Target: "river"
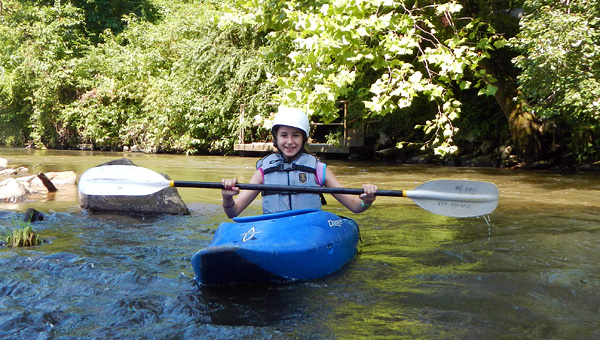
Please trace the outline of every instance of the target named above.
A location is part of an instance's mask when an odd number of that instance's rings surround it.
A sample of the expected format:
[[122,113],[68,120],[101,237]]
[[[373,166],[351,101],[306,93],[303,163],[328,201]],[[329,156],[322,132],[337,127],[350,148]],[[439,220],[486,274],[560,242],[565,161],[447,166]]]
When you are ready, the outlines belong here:
[[[227,219],[220,206],[220,190],[179,188],[180,195],[193,211],[189,216],[141,217],[89,214],[79,208],[75,186],[17,204],[0,203],[0,235],[18,227],[15,214],[32,207],[44,213],[46,220],[31,224],[47,243],[31,248],[0,247],[0,339],[13,339],[600,339],[600,175],[596,173],[563,173],[502,169],[396,165],[392,163],[328,160],[328,164],[346,187],[358,187],[368,181],[382,189],[407,190],[433,179],[466,179],[496,183],[500,192],[500,203],[487,222],[485,218],[451,218],[428,213],[406,198],[380,197],[366,213],[351,214],[329,196],[326,210],[354,218],[360,225],[362,241],[358,255],[338,272],[321,279],[298,283],[227,287],[200,287],[195,284],[189,259],[198,250],[207,245],[219,223]],[[0,157],[9,159],[9,167],[27,166],[31,173],[72,170],[80,174],[86,169],[116,158],[129,157],[135,164],[168,174],[173,180],[218,181],[224,177],[237,177],[243,182],[249,180],[257,158],[168,155],[0,148]],[[255,201],[243,215],[259,214],[261,204]]]

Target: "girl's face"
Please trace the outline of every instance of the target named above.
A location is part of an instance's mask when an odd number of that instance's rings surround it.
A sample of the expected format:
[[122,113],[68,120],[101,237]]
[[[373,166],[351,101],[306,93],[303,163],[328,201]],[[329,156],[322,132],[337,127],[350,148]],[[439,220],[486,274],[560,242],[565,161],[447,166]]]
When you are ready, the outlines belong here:
[[285,158],[290,159],[294,158],[302,149],[304,134],[302,130],[296,128],[285,126],[280,126],[277,131],[276,137],[277,139],[277,145],[280,151],[284,156]]

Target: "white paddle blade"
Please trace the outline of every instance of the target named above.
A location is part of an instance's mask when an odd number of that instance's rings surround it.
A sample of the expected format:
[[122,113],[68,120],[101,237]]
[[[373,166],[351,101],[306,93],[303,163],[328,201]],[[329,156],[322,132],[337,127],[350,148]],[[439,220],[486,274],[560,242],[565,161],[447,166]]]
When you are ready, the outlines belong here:
[[91,168],[84,172],[79,180],[78,188],[81,193],[87,195],[118,196],[142,196],[152,194],[166,187],[170,187],[170,181],[166,179],[158,173],[146,168],[128,165],[108,165]]
[[494,211],[498,204],[499,190],[494,184],[485,182],[461,180],[437,180],[422,184],[413,190],[408,191],[406,195],[422,208],[431,212],[442,215],[452,217],[473,217],[488,214]]

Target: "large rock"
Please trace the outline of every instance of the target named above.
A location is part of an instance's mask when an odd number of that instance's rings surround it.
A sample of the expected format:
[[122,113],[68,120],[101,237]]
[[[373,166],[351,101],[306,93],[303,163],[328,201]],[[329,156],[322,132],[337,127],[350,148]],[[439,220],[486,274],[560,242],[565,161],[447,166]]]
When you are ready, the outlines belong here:
[[[75,185],[77,180],[77,174],[73,171],[64,171],[62,172],[48,172],[44,174],[52,183],[57,188]],[[47,191],[41,179],[36,175],[31,175],[29,176],[24,176],[17,179],[20,182],[28,182],[32,189],[37,190]]]
[[8,161],[6,159],[2,158],[0,158],[0,170],[2,170],[6,169],[8,165]]
[[[31,175],[15,178],[10,177],[0,181],[0,202],[20,202],[26,199],[28,195],[37,194],[44,194],[48,192],[47,188],[42,183],[37,175]],[[63,172],[52,172],[46,173],[47,178],[49,178],[56,187],[60,188],[75,185],[76,181],[76,174],[72,171],[65,171]],[[10,174],[15,174],[19,172],[15,172]]]
[[[76,184],[77,176],[74,171],[65,171],[61,172],[49,172],[44,174],[52,183],[58,189],[70,186],[74,186]],[[47,189],[38,176],[39,175],[30,175],[17,178],[16,180],[20,183],[24,185],[28,188],[30,192],[44,193],[48,191]]]
[[[77,180],[77,174],[73,171],[63,171],[61,172],[50,172],[44,173],[47,178],[57,187],[75,185]],[[32,187],[40,186],[38,187],[43,187],[44,185],[39,177],[40,176],[35,176],[31,183]]]
[[20,183],[20,182],[13,178],[8,178],[0,182],[0,202],[7,202],[14,203],[23,201],[27,196],[31,192],[27,184]]
[[[17,175],[17,170],[15,169],[5,169],[1,170],[0,171],[0,177],[7,177],[15,175]],[[1,166],[0,168],[1,169]]]
[[[180,215],[186,215],[190,213],[187,206],[180,196],[176,188],[169,187],[161,190],[151,195],[137,196],[115,196],[85,195],[79,192],[79,199],[80,207],[94,213],[102,212],[111,213],[117,213],[141,215],[159,215],[163,214]],[[132,161],[126,158],[121,159],[108,162],[98,166],[113,165],[126,165],[135,166]],[[165,178],[169,179],[167,175],[162,174]]]

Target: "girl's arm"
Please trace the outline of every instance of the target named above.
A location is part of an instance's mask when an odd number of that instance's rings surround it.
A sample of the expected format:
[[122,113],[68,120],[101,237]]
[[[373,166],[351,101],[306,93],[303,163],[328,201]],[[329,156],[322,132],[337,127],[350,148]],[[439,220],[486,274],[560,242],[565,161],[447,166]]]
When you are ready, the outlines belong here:
[[[372,184],[363,184],[364,193],[358,196],[347,194],[332,194],[338,201],[351,211],[355,213],[359,213],[367,210],[376,198],[377,187]],[[325,187],[332,187],[343,188],[342,184],[338,181],[336,177],[330,169],[326,167]]]
[[[237,183],[237,178],[231,179],[223,179],[222,182],[225,188],[226,189],[222,189],[222,195],[223,199],[222,203],[224,211],[229,218],[237,217],[258,195],[260,191],[258,190],[245,190],[240,193],[240,189],[235,186]],[[262,184],[262,172],[258,169],[253,175],[249,182],[251,184]],[[238,195],[237,199],[232,198],[236,195]]]

